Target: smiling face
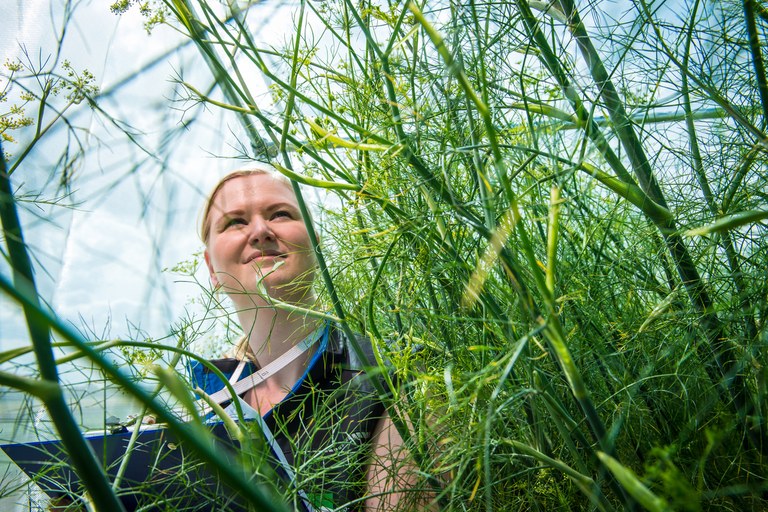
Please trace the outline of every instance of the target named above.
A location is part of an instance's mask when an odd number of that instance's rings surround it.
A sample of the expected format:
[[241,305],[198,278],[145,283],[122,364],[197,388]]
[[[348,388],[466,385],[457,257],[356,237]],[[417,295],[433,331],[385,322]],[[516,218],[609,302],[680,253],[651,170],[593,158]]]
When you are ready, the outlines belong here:
[[259,289],[260,281],[270,297],[293,303],[304,302],[311,299],[311,286],[314,279],[316,262],[309,237],[294,193],[290,185],[269,173],[243,175],[229,179],[216,191],[205,219],[205,226],[211,226],[207,231],[205,258],[213,284],[227,292],[236,304],[253,304],[246,294],[262,295]]

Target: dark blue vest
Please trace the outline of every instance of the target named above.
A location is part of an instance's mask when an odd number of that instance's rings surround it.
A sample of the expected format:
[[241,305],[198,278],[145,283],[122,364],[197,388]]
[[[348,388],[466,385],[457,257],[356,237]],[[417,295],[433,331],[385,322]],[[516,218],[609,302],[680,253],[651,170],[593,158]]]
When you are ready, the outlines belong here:
[[[296,476],[295,488],[303,490],[316,510],[337,509],[347,504],[346,510],[355,511],[363,508],[362,500],[365,490],[365,471],[371,455],[371,436],[384,411],[384,407],[367,375],[363,373],[364,364],[356,355],[342,331],[331,325],[329,335],[325,338],[304,377],[294,388],[289,395],[264,416],[265,423],[274,436]],[[211,394],[223,388],[224,384],[216,375],[201,364],[195,362],[191,364],[192,384]],[[211,361],[229,379],[239,362],[235,359],[221,359]],[[357,341],[368,360],[367,365],[376,365],[370,342],[367,338],[357,336]],[[252,373],[257,369],[254,363],[248,362],[240,378]],[[287,475],[274,457],[271,464],[284,479]],[[297,510],[305,509],[297,497],[294,505]]]

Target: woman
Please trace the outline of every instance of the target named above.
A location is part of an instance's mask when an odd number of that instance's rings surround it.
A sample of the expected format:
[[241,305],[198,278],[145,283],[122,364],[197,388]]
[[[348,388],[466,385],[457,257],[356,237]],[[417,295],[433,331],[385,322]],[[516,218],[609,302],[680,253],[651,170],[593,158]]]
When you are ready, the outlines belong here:
[[[214,189],[205,207],[201,235],[206,247],[205,260],[213,285],[230,296],[245,336],[234,357],[214,362],[236,386],[247,417],[263,417],[262,428],[274,453],[275,469],[296,488],[296,507],[311,510],[333,509],[349,503],[349,510],[388,510],[396,504],[400,496],[389,491],[389,474],[402,441],[390,421],[347,337],[335,326],[304,313],[318,307],[313,289],[317,263],[307,229],[290,182],[277,172],[259,169],[233,172],[222,179]],[[231,397],[218,377],[200,364],[193,365],[194,384],[232,410]],[[357,338],[370,364],[375,364],[368,339]],[[378,456],[372,463],[371,452]]]

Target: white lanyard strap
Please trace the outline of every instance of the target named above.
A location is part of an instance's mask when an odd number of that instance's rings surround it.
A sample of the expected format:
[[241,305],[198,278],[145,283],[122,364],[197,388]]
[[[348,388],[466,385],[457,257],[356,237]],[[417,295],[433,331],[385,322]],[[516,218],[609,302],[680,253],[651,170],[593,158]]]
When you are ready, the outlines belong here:
[[[290,483],[295,486],[297,485],[295,473],[292,467],[288,462],[284,452],[270,429],[262,417],[258,415],[255,418],[260,426],[268,444],[277,458],[280,465],[284,471]],[[304,505],[307,512],[315,512],[314,507],[303,489],[297,489],[297,492]]]
[[232,375],[229,380],[230,383],[233,384],[237,382],[245,366],[246,362],[245,360],[241,360]]
[[[262,368],[236,382],[232,386],[235,391],[235,396],[241,395],[263,382],[271,376],[276,373],[295,360],[317,342],[320,338],[327,325],[322,325],[314,331],[300,342],[273,361]],[[221,403],[230,400],[234,398],[227,387],[223,387],[225,388],[210,395],[210,398],[217,403]],[[207,414],[211,409],[205,405],[203,414]],[[233,377],[237,378],[239,374]]]

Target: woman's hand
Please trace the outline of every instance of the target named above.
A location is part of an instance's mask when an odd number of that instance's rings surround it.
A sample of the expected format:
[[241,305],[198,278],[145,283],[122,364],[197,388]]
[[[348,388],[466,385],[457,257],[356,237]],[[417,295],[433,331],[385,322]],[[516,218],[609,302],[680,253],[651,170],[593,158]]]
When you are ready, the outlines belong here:
[[373,456],[367,472],[368,496],[365,503],[365,512],[379,512],[399,510],[437,510],[436,506],[429,506],[435,495],[430,491],[425,491],[423,479],[418,476],[419,469],[415,464],[390,416],[386,414],[379,422],[373,434]]

